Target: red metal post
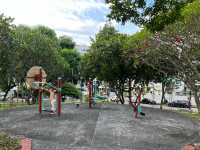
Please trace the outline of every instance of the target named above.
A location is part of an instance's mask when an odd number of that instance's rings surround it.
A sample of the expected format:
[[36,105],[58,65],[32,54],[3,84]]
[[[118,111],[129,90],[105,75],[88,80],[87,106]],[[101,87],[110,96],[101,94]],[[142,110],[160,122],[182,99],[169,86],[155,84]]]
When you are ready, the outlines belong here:
[[89,97],[88,101],[89,99],[89,108],[92,108],[92,81],[90,79],[88,82],[88,87],[89,95],[88,99]]
[[57,96],[57,106],[58,104],[57,108],[58,106],[57,111],[59,117],[61,113],[61,102],[62,98],[61,93],[61,78],[58,78],[57,85],[58,90],[59,89]]
[[[38,96],[38,106],[39,108],[38,107],[39,111],[40,115],[42,112],[42,91],[43,90],[39,89]],[[38,81],[41,82],[42,82],[42,69],[40,69],[39,76],[38,77]]]

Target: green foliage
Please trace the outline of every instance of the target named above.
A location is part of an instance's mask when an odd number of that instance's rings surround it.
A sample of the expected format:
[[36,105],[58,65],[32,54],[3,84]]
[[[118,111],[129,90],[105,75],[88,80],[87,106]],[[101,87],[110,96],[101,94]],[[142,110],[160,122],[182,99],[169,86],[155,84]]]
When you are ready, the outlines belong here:
[[88,53],[83,56],[82,63],[82,70],[84,75],[87,79],[96,77],[100,80],[107,81],[118,94],[119,99],[121,99],[123,104],[123,95],[125,88],[125,83],[130,79],[135,81],[135,83],[145,83],[152,79],[152,75],[156,71],[150,67],[142,62],[142,58],[143,59],[137,51],[138,47],[142,46],[141,40],[142,42],[145,38],[151,34],[146,30],[144,30],[140,33],[138,33],[130,37],[126,35],[121,34],[116,31],[115,28],[109,25],[105,25],[103,29],[97,34],[96,33],[96,38],[92,40],[92,44],[90,48]]
[[14,82],[13,78],[14,72],[13,70],[14,66],[13,62],[16,62],[15,56],[15,47],[13,36],[13,32],[15,28],[15,27],[12,23],[13,19],[9,17],[6,17],[2,14],[0,14],[0,80],[0,88],[3,90],[5,90],[13,86],[14,86]]
[[134,34],[128,37],[128,39],[125,46],[125,49],[134,49],[132,48],[137,49],[142,49],[142,48],[144,49],[147,43],[144,42],[148,39],[148,38],[152,36],[152,33],[145,28],[146,29],[141,30],[141,31]]
[[44,35],[52,39],[52,40],[56,40],[54,41],[58,42],[58,39],[57,39],[55,31],[49,28],[50,27],[43,26],[39,25],[41,26],[37,26],[33,28],[35,30],[43,35]]
[[67,76],[63,77],[69,81],[72,81],[73,83],[77,83],[78,79],[79,81],[80,65],[80,61],[81,57],[79,52],[75,49],[65,49],[67,48],[61,50],[61,55],[64,59],[67,63],[68,62],[70,69],[69,67],[69,72]]
[[109,81],[116,80],[122,78],[124,70],[122,56],[121,58],[123,51],[123,46],[125,42],[126,38],[126,36],[118,33],[117,32],[114,28],[108,25],[107,25],[96,35],[96,39],[94,40],[93,41],[89,51],[90,55],[89,62],[90,60],[90,66],[92,66],[92,68],[91,72],[94,72],[97,78],[101,80]]
[[92,62],[91,57],[92,59],[92,54],[90,53],[85,53],[85,54],[81,56],[81,60],[80,64],[81,70],[80,69],[81,76],[85,78],[87,80],[90,78],[94,79],[95,77],[95,71],[94,64]]
[[7,135],[3,133],[0,133],[0,149],[3,150],[21,150],[21,146],[19,142],[19,140],[12,138]]
[[156,31],[161,30],[165,27],[165,25],[171,24],[177,20],[180,19],[180,13],[182,8],[187,4],[195,0],[178,1],[174,0],[154,0],[150,5],[147,1],[143,0],[134,0],[136,1],[131,0],[127,1],[111,0],[106,0],[106,3],[108,3],[111,10],[110,14],[107,16],[111,19],[115,19],[118,22],[122,22],[123,24],[129,21],[130,21],[138,25],[143,25],[145,26],[152,31]]
[[192,16],[200,11],[200,0],[196,0],[192,3],[189,3],[188,5],[183,8],[182,7],[181,13],[182,17],[187,20],[188,18],[189,20]]
[[56,79],[60,76],[65,77],[63,76],[68,76],[69,69],[69,65],[65,58],[61,56],[60,51],[60,47],[58,38],[56,37],[56,33],[51,29],[47,27],[42,26],[30,27],[21,25],[16,27],[12,23],[13,19],[0,14],[0,39],[1,37],[0,44],[0,88],[7,93],[10,88],[14,87],[18,83],[23,83],[27,72],[32,66],[42,66],[48,75],[48,79],[51,80]]
[[64,48],[69,49],[74,49],[75,45],[75,43],[72,39],[71,37],[65,36],[61,36],[59,39],[60,46],[62,49],[66,49]]
[[28,103],[21,103],[23,102],[19,103],[21,102],[14,103],[16,102],[11,103],[13,102],[2,102],[4,103],[0,103],[0,110],[4,110],[16,108],[21,107],[26,107],[30,106],[26,104]]
[[[115,28],[111,26],[106,24],[101,31],[97,34],[96,35],[95,39],[92,40],[92,43],[88,53],[83,56],[82,63],[82,74],[86,79],[91,78],[95,78],[96,76],[99,80],[103,80],[109,82],[112,87],[114,88],[123,95],[123,92],[122,92],[126,78],[127,72],[125,67],[124,66],[123,51],[123,47],[127,38],[127,36],[119,33],[115,30]],[[122,103],[124,102],[123,100]]]
[[196,147],[196,150],[200,150],[200,145],[199,143]]
[[17,81],[23,81],[25,77],[27,70],[36,65],[38,66],[42,66],[47,73],[49,79],[54,79],[58,77],[59,76],[63,76],[69,67],[68,63],[64,60],[59,53],[58,48],[59,50],[59,45],[58,40],[54,31],[48,28],[41,26],[32,28],[25,26],[19,26],[16,28],[15,35],[15,39],[17,44],[16,47],[17,51],[16,52],[17,61],[15,65],[15,73]]
[[183,115],[193,119],[196,120],[200,121],[200,114],[196,113],[186,112],[187,111],[182,111],[179,113],[183,114]]
[[200,103],[199,98],[196,91],[199,91],[200,87],[195,85],[196,81],[200,81],[199,75],[200,73],[200,67],[199,63],[200,59],[200,40],[199,42],[200,36],[200,11],[193,14],[185,21],[178,21],[171,25],[165,27],[165,29],[152,37],[149,43],[151,43],[148,56],[150,56],[149,62],[160,71],[166,75],[173,75],[177,78],[185,82],[186,86],[195,93],[195,100],[199,113],[200,111]]
[[62,92],[61,92],[63,96],[68,96],[76,98],[80,98],[81,92],[80,94],[80,90],[75,87],[76,86],[70,83],[65,83],[63,87],[62,88]]

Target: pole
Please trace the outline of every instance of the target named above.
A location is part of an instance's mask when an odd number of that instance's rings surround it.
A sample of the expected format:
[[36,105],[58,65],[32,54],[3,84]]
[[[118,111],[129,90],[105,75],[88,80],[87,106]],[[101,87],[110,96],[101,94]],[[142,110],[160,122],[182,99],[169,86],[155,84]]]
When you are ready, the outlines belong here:
[[[40,115],[42,112],[42,91],[43,90],[39,89],[38,94],[38,106],[39,108],[38,107],[39,111]],[[42,82],[42,70],[41,68],[39,74],[38,78],[39,82]]]
[[81,77],[80,84],[80,93],[81,91],[80,100],[80,104],[84,103],[83,102],[83,93],[82,93],[84,85],[83,84],[83,79]]
[[61,112],[61,102],[62,98],[61,93],[61,78],[59,77],[57,81],[57,87],[59,90],[57,96],[57,109],[58,107],[57,112],[58,116],[60,116]]
[[89,108],[92,108],[92,81],[90,80],[89,79],[88,83],[89,97]]

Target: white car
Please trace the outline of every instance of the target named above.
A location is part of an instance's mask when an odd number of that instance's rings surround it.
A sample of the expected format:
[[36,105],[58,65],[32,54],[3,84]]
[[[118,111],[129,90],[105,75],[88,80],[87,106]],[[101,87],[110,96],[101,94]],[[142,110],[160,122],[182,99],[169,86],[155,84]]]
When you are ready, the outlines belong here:
[[5,92],[0,92],[0,100],[2,100],[4,98]]

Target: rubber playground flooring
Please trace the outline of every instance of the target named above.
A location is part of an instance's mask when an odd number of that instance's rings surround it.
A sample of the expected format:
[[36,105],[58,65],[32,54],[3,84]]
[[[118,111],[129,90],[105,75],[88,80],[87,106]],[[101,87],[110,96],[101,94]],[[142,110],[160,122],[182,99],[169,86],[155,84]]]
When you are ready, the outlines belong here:
[[55,116],[45,112],[41,115],[39,115],[35,107],[17,108],[12,110],[0,111],[0,131],[6,132],[12,135],[17,136],[23,135],[28,138],[32,139],[33,150],[179,150],[182,145],[189,143],[200,143],[200,122],[192,120],[177,113],[168,111],[161,112],[159,109],[147,108],[142,108],[146,114],[146,117],[141,116],[137,119],[134,118],[130,106],[113,104],[101,105],[100,104],[95,108],[89,109],[87,105],[82,105],[78,108],[74,105],[66,105],[62,106],[62,113],[60,117]]

